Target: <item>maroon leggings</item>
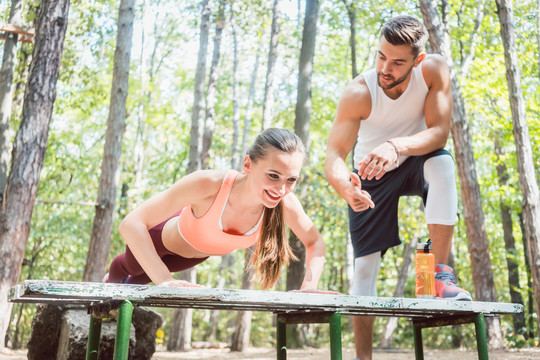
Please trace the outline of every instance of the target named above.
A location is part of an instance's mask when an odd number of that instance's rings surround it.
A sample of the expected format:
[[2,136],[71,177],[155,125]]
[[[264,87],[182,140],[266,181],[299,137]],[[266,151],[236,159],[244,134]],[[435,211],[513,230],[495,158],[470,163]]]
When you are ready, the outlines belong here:
[[[146,284],[152,281],[139,264],[132,253],[127,246],[125,253],[118,255],[112,262],[109,269],[109,278],[107,282],[112,283]],[[169,251],[164,247],[161,234],[164,226],[168,219],[148,231],[158,254],[167,267],[172,272],[176,272],[188,269],[206,260],[209,257],[199,258],[185,258]],[[178,216],[179,212],[173,216]]]

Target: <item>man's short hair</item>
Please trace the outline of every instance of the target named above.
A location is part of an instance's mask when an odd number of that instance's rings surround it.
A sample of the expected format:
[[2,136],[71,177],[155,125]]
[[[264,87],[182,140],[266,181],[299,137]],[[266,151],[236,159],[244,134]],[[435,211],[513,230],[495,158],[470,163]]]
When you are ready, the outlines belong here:
[[408,15],[401,15],[393,18],[386,22],[381,31],[381,36],[384,36],[389,43],[393,45],[406,45],[411,46],[411,52],[415,58],[423,50],[428,37],[427,31],[424,25],[416,18]]

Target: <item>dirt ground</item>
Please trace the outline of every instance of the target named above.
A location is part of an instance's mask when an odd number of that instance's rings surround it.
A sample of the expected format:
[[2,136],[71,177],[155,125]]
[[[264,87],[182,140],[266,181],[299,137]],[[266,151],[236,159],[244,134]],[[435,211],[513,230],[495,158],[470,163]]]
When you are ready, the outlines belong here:
[[[249,348],[247,352],[241,353],[231,352],[226,348],[220,349],[196,349],[186,352],[168,352],[160,350],[155,353],[151,360],[167,360],[178,359],[197,360],[202,359],[225,360],[238,360],[242,359],[261,360],[276,360],[276,353],[274,349],[264,348]],[[492,360],[540,360],[540,348],[534,348],[532,349],[506,350],[489,351],[489,357]],[[426,349],[424,354],[426,360],[432,359],[441,360],[474,360],[478,359],[478,355],[474,349],[463,350],[438,350]],[[289,350],[287,353],[287,360],[325,360],[330,359],[329,349],[322,349],[307,348],[300,350]],[[414,350],[397,350],[374,350],[373,360],[411,360],[415,359]],[[27,360],[26,351],[12,351],[8,352],[0,353],[0,360]],[[354,353],[352,349],[343,349],[343,360],[350,360],[354,359]]]

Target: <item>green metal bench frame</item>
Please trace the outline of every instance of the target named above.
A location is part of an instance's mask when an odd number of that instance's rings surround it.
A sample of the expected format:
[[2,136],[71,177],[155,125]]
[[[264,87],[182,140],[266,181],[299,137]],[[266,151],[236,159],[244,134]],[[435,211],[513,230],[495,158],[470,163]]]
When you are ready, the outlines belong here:
[[372,297],[360,297],[345,295],[311,294],[296,292],[164,287],[149,285],[106,284],[39,280],[28,280],[10,288],[9,301],[13,302],[71,304],[85,304],[91,313],[89,329],[86,360],[97,360],[101,330],[101,318],[109,316],[108,313],[103,314],[103,308],[117,309],[117,324],[114,355],[113,360],[127,360],[129,351],[129,339],[132,316],[134,306],[146,306],[271,312],[277,315],[276,344],[277,360],[286,360],[286,325],[304,323],[328,323],[330,328],[330,352],[332,360],[340,360],[342,356],[341,331],[341,315],[363,316],[391,316],[411,318],[414,329],[415,356],[417,360],[423,360],[422,328],[471,323],[475,324],[478,354],[479,360],[488,360],[488,354],[484,317],[505,314],[514,314],[523,312],[523,307],[518,304],[482,302],[457,302],[438,300]]

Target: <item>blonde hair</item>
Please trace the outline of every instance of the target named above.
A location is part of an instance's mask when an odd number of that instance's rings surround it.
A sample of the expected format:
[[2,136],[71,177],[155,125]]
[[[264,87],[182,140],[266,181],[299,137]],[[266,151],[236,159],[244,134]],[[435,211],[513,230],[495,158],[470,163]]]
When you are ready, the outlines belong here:
[[[296,261],[297,259],[289,245],[286,235],[286,227],[284,219],[282,201],[274,208],[265,208],[261,231],[256,247],[254,255],[251,260],[250,265],[255,270],[254,277],[257,281],[261,283],[261,288],[266,289],[272,287],[279,278],[281,273],[281,269],[283,265],[288,265],[291,259]],[[288,153],[292,153],[297,151],[305,154],[305,148],[300,138],[292,132],[285,129],[269,128],[258,135],[248,152],[251,161],[255,162],[262,158],[266,157],[267,153],[272,149],[276,149]]]

